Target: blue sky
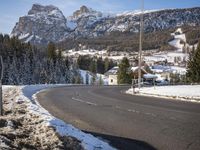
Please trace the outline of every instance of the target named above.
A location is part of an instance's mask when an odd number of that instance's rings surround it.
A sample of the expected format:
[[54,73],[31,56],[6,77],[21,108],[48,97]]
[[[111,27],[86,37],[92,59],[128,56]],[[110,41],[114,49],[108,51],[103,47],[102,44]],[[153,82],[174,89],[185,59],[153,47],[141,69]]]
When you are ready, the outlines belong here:
[[[28,11],[34,3],[38,3],[43,5],[47,5],[51,4],[56,6],[60,8],[65,16],[68,16],[72,14],[75,10],[79,9],[80,6],[85,5],[94,9],[97,10],[105,12],[111,12],[115,13],[118,12],[134,10],[138,10],[140,7],[140,0],[1,0],[0,3],[0,33],[10,33],[15,24],[18,20],[20,16],[22,16],[26,15]],[[175,8],[183,8],[196,7],[200,7],[200,0],[144,0],[145,5],[145,9],[156,9]]]

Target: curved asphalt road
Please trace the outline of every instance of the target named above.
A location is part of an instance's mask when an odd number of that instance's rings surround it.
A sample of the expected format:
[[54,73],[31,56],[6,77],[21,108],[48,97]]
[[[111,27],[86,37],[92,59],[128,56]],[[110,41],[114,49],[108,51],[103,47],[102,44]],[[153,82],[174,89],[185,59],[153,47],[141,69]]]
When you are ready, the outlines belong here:
[[200,104],[171,100],[147,97],[127,95],[122,93],[123,90],[128,89],[128,87],[109,87],[87,86],[69,86],[67,87],[63,87],[51,89],[37,94],[40,104],[55,116],[85,131],[109,141],[111,145],[123,150],[146,149],[173,150],[200,150]]

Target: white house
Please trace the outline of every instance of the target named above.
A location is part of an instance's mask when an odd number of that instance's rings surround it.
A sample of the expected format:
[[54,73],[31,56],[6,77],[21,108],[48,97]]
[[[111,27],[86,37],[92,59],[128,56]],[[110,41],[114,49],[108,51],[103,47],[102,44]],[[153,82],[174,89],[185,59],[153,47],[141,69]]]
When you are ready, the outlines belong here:
[[106,76],[108,76],[108,85],[118,85],[117,74],[117,72],[119,68],[117,65],[116,67],[114,67],[105,73]]
[[114,75],[110,74],[108,77],[108,85],[118,85],[118,83],[117,80],[118,82],[117,78],[117,74],[112,74]]

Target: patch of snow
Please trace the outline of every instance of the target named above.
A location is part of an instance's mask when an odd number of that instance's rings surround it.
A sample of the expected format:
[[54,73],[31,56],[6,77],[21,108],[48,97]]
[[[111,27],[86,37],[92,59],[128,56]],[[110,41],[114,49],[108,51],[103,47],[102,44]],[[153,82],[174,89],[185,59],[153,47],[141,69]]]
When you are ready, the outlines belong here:
[[17,38],[21,40],[22,39],[26,38],[31,34],[27,33],[26,34],[22,34]]
[[182,61],[187,60],[189,55],[185,53],[177,52],[169,52],[167,53],[158,53],[154,54],[151,56],[144,56],[144,60],[147,62],[151,61],[156,62],[165,61],[166,59],[168,63],[169,62],[174,63],[174,62],[176,58],[180,59],[180,61]]
[[32,40],[32,38],[35,36],[33,35],[32,35],[26,39],[25,42],[26,43],[27,43]]
[[183,33],[181,28],[179,28],[174,32],[179,32],[181,35]]
[[117,23],[115,26],[114,24],[111,28],[110,27],[108,31],[110,32],[113,31],[119,31],[123,32],[126,31],[127,27],[128,29],[128,24],[120,24],[118,25]]
[[[138,15],[142,13],[141,10],[136,10],[134,11],[125,11],[121,13],[116,14],[116,16],[129,16],[129,15],[133,16]],[[144,14],[158,11],[160,10],[144,10],[143,14],[144,12]]]
[[172,68],[173,73],[177,73],[183,75],[185,75],[187,71],[186,68],[174,66],[171,66],[171,70]]
[[51,13],[50,11],[48,15],[52,15],[58,18],[63,18],[63,15],[59,10],[55,9],[56,10],[52,10]]
[[93,79],[92,73],[86,70],[83,70],[79,69],[80,74],[83,80],[83,84],[89,84],[89,86],[92,82],[92,77]]
[[[62,86],[67,86],[65,85],[32,85],[28,86],[18,86],[20,93],[20,97],[18,98],[22,100],[21,101],[27,102],[26,105],[28,106],[29,112],[39,115],[44,121],[44,126],[51,126],[55,127],[57,133],[58,132],[60,135],[65,136],[71,136],[76,138],[80,141],[81,141],[82,146],[86,149],[88,150],[101,149],[112,150],[116,149],[112,147],[107,143],[97,138],[90,134],[87,134],[69,124],[67,124],[61,120],[54,117],[46,110],[39,105],[41,104],[38,103],[36,95],[39,91],[44,90],[55,87]],[[3,87],[4,89],[8,88],[12,88],[10,87]]]
[[93,56],[95,55],[104,56],[102,55],[107,54],[107,51],[105,50],[97,51],[99,50],[89,49],[85,49],[77,51],[76,52],[73,48],[72,50],[70,50],[63,52],[63,55],[66,56],[75,56],[76,54],[84,56],[85,55],[89,55]]
[[182,67],[174,66],[169,66],[157,65],[153,65],[155,66],[151,66],[150,69],[155,73],[159,73],[166,72],[175,73],[183,75],[186,74],[186,68]]
[[73,30],[77,27],[77,23],[73,21],[69,20],[67,20],[67,27],[68,27],[72,30]]
[[169,42],[169,44],[175,47],[179,50],[183,48],[183,44],[180,44],[180,41],[182,40],[178,39],[175,38],[175,39]]
[[161,82],[165,80],[166,79],[159,74],[154,74],[157,76],[156,81],[161,81]]
[[[187,101],[194,102],[199,102],[200,104],[200,85],[180,85],[176,86],[164,86],[148,87],[144,87],[140,89],[138,94],[143,95],[159,97],[175,99]],[[125,92],[128,94],[133,94],[133,90],[132,88],[128,90]]]
[[170,41],[169,44],[175,47],[176,47],[178,52],[183,52],[184,45],[185,44],[180,42],[183,41],[186,43],[186,37],[184,33],[183,33],[181,28],[179,28],[173,33],[170,34],[173,36],[174,36],[174,40]]
[[99,83],[101,79],[103,83],[103,85],[108,85],[108,77],[102,74],[97,73],[97,80]]
[[109,57],[105,56],[109,59],[116,60],[121,60],[125,57],[123,56],[107,56]]

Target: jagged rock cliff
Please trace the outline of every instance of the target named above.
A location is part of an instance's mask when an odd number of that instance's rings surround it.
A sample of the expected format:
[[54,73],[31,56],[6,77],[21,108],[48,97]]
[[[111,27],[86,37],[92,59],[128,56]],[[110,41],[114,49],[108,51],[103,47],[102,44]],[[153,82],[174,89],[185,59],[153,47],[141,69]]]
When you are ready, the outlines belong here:
[[12,32],[12,35],[16,36],[20,39],[26,42],[36,43],[44,43],[44,44],[50,41],[59,41],[66,37],[68,33],[68,29],[66,25],[66,19],[61,11],[56,7],[51,5],[47,6],[42,6],[38,4],[34,4],[31,9],[28,13],[28,15],[19,18],[19,22],[17,23],[16,24]]

